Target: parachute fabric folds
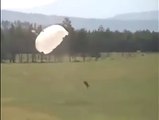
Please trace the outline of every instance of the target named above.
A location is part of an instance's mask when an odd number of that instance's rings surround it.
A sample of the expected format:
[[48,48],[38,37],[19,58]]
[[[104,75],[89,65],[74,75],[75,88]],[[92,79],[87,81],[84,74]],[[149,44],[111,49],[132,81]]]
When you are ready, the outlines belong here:
[[50,26],[46,28],[42,31],[40,33],[37,37],[35,42],[35,46],[36,48],[39,52],[43,52],[44,54],[48,54],[54,50],[63,40],[64,37],[69,34],[68,31],[65,30],[62,26],[58,25],[53,25],[51,26]]

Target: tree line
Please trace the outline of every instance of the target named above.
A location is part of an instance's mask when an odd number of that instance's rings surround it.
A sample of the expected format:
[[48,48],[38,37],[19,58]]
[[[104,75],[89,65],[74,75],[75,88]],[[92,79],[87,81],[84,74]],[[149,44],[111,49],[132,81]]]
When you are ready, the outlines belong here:
[[100,53],[105,52],[134,52],[138,51],[147,52],[158,52],[159,42],[159,32],[156,32],[147,30],[137,31],[133,33],[129,31],[126,30],[122,32],[118,31],[112,31],[108,28],[105,29],[102,25],[96,30],[92,31],[88,31],[87,32],[85,28],[79,30],[75,30],[70,21],[69,18],[65,18],[62,23],[58,23],[61,25],[69,32],[69,35],[65,37],[63,41],[53,52],[48,55],[47,56],[43,54],[38,52],[35,48],[35,40],[37,36],[33,31],[34,29],[38,34],[43,29],[42,25],[33,24],[26,22],[14,21],[16,22],[2,21],[1,24],[1,62],[7,60],[9,60],[9,62],[16,62],[16,58],[18,55],[19,61],[19,62],[23,62],[23,56],[25,53],[26,61],[27,62],[37,62],[38,60],[43,63],[44,59],[48,59],[47,62],[51,61],[51,56],[56,56],[58,57],[66,55],[69,56],[69,61],[72,61],[72,58],[77,59],[75,58],[79,56],[82,57],[84,62],[87,56],[93,57],[97,60],[100,56]]

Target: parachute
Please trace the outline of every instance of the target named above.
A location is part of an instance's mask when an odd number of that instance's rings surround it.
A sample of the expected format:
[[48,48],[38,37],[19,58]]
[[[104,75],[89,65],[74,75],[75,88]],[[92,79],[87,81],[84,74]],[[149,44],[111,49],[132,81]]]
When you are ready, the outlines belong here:
[[42,31],[40,33],[37,37],[35,41],[35,45],[36,49],[40,52],[43,52],[44,54],[48,54],[52,52],[63,40],[63,38],[69,34],[67,30],[63,27],[60,25],[52,25],[46,28]]

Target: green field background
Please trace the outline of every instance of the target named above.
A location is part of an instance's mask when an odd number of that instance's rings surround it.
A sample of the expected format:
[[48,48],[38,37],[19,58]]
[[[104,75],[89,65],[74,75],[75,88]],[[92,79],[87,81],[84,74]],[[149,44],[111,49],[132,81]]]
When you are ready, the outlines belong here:
[[[143,55],[137,55],[129,57],[123,57],[118,54],[96,61],[72,63],[67,62],[59,63],[41,63],[31,64],[33,63],[25,64],[1,64],[1,100],[2,120],[157,120],[158,94],[157,85],[158,87],[158,77],[159,71],[158,61],[159,53],[146,53]],[[88,89],[84,86],[83,81],[87,81],[90,85]]]

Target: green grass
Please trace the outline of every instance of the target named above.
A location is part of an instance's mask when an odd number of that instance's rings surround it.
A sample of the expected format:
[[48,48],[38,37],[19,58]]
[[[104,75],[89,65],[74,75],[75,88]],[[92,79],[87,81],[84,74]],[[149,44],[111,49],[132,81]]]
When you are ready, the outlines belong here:
[[[151,54],[149,53],[144,56],[136,55],[138,56],[126,58],[119,55],[114,55],[110,58],[103,59],[96,62],[94,61],[89,62],[71,63],[66,62],[64,63],[54,63],[46,64],[48,63],[38,64],[1,64],[1,74],[2,112],[2,116],[3,120],[16,120],[12,118],[6,118],[7,111],[2,111],[7,107],[14,107],[29,111],[36,112],[46,113],[52,116],[56,116],[58,120],[157,120],[157,99],[158,71],[159,67],[157,65],[158,61],[157,59],[159,55],[157,54]],[[88,81],[90,85],[90,89],[86,89],[83,83],[84,80]],[[24,120],[36,120],[28,115]],[[18,120],[22,120],[20,117],[15,119]]]

